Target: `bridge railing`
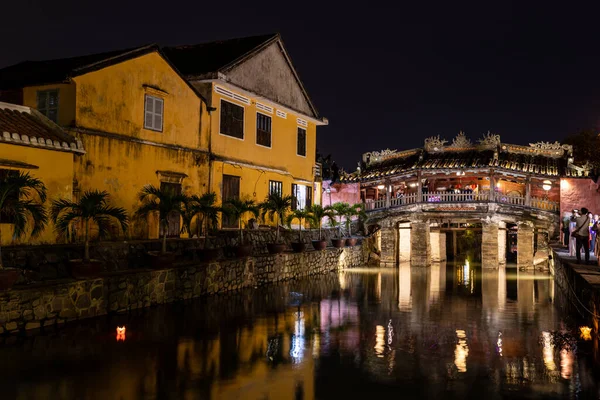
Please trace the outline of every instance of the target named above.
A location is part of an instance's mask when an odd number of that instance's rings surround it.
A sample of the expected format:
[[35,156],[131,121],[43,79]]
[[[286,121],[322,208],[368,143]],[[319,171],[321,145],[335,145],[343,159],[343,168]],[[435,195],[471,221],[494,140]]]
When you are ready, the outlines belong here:
[[559,203],[545,199],[533,197],[529,200],[529,205],[526,197],[522,196],[495,194],[493,199],[490,200],[490,192],[468,193],[434,192],[420,194],[409,194],[394,198],[386,199],[381,199],[374,201],[369,201],[365,203],[365,210],[370,211],[382,209],[400,207],[406,205],[420,203],[460,203],[483,202],[496,202],[510,205],[531,207],[552,212],[557,212],[560,210]]

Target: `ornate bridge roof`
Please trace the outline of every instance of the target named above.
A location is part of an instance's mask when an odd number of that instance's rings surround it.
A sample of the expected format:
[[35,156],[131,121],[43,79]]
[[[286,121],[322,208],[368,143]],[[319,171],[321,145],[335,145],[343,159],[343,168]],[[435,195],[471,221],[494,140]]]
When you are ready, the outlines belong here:
[[341,177],[341,181],[350,182],[377,180],[418,170],[461,170],[474,172],[479,169],[486,170],[492,168],[496,170],[545,177],[588,177],[590,173],[589,168],[572,165],[572,147],[558,143],[533,143],[528,146],[501,143],[499,135],[487,134],[474,145],[462,132],[448,146],[446,141],[437,136],[426,139],[424,147],[420,149],[415,149],[399,152],[395,150],[387,150],[365,153],[359,170],[350,174],[345,174]]

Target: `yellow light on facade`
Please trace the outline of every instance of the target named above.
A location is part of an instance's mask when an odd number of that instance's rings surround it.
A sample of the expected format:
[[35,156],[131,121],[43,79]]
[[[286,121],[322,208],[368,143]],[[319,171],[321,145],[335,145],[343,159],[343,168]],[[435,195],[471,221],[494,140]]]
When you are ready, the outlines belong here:
[[543,183],[542,187],[545,191],[549,191],[551,189],[552,185],[551,181],[548,180],[544,180]]
[[378,185],[377,188],[377,189],[382,190],[385,188],[385,185],[381,184],[382,185]]
[[588,341],[592,339],[591,334],[591,328],[586,326],[582,326],[584,327],[580,327],[580,338],[586,341]]

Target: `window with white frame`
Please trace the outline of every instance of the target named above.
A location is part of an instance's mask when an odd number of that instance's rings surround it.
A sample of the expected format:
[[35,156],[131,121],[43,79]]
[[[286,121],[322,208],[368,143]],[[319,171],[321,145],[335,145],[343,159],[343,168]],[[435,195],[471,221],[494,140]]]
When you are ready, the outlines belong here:
[[271,147],[271,139],[272,119],[271,117],[261,113],[257,113],[256,138],[256,144],[267,147]]
[[54,90],[46,90],[37,92],[37,110],[51,120],[57,123],[58,115],[58,111],[59,93],[58,88]]
[[221,99],[220,122],[220,134],[230,136],[240,139],[244,139],[244,107]]
[[145,95],[145,111],[144,128],[147,129],[156,131],[161,132],[163,131],[163,123],[164,101],[163,99],[153,96],[149,95]]
[[302,210],[312,205],[312,187],[303,185],[296,184],[292,184],[292,195],[293,199],[292,206],[292,210]]
[[280,195],[281,197],[282,195],[282,182],[280,181],[269,180],[269,194],[273,194],[275,193]]
[[304,128],[298,127],[297,130],[297,155],[304,156],[306,156],[306,131]]

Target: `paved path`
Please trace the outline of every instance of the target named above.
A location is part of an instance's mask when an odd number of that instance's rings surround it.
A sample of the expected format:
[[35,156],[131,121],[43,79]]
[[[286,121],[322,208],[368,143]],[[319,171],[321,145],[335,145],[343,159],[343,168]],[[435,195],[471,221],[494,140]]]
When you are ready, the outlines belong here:
[[559,257],[564,262],[568,263],[572,269],[576,272],[584,279],[593,286],[600,289],[600,267],[598,266],[596,257],[592,254],[590,256],[590,261],[592,265],[578,264],[576,258],[577,257],[569,256],[568,252],[566,248],[554,247],[554,250]]

